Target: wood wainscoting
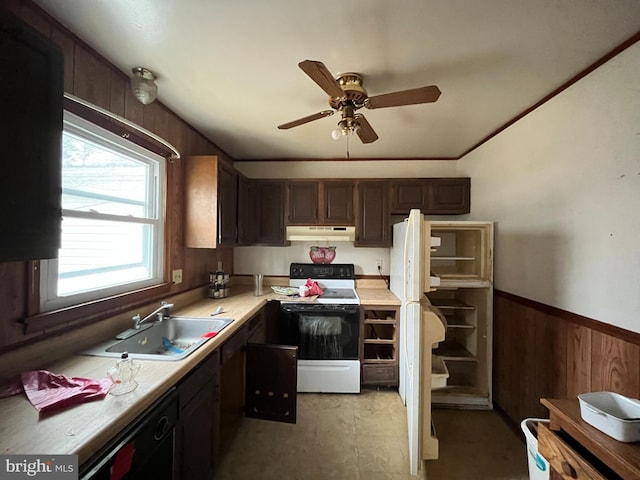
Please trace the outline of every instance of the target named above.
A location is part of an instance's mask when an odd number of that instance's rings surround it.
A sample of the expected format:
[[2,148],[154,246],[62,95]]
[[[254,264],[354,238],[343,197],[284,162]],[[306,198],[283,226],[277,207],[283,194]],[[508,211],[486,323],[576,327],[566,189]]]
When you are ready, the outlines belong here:
[[494,290],[494,356],[493,382],[494,402],[516,426],[526,417],[548,417],[548,410],[540,404],[540,398],[574,398],[581,393],[604,390],[616,392],[634,398],[640,398],[640,334],[623,329],[501,291]]

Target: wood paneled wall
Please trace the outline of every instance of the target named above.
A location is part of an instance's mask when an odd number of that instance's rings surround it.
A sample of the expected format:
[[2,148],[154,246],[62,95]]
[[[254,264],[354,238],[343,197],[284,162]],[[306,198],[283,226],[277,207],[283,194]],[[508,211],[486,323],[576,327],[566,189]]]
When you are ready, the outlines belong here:
[[[63,51],[65,62],[64,83],[65,91],[126,118],[167,140],[177,148],[182,156],[215,154],[227,161],[232,160],[222,151],[169,109],[162,104],[162,90],[159,91],[159,100],[145,107],[133,97],[129,84],[129,76],[119,70],[29,0],[9,0],[1,2],[3,6],[59,45]],[[183,283],[172,287],[171,295],[202,285],[208,281],[208,272],[216,268],[218,259],[222,260],[225,270],[232,271],[233,249],[185,249],[183,239],[184,184],[182,160],[167,164],[166,238],[167,280],[172,269],[183,268]],[[44,332],[24,335],[20,321],[27,313],[27,285],[30,262],[0,263],[0,351],[37,340]],[[144,64],[145,59],[141,58],[140,63]]]
[[581,393],[606,390],[616,392],[634,398],[640,398],[640,335],[497,290],[494,299],[494,368],[493,375],[494,403],[516,424],[526,417],[548,418],[548,412],[539,402],[539,398],[574,398]]

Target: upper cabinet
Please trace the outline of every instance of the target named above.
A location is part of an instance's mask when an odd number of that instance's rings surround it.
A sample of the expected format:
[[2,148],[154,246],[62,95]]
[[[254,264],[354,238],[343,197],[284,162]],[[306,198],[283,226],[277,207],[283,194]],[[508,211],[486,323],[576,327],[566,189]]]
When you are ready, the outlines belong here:
[[287,224],[292,225],[355,225],[354,208],[354,196],[353,181],[349,180],[344,181],[340,180],[288,180],[288,213]]
[[428,194],[428,184],[426,180],[422,179],[399,179],[390,181],[390,214],[407,214],[412,209],[419,209],[424,212],[427,206]]
[[470,177],[455,177],[451,178],[394,179],[390,183],[390,214],[408,214],[411,209],[420,209],[425,215],[437,215],[462,214],[470,212]]
[[0,178],[0,217],[2,221],[0,240],[0,262],[22,261],[57,257],[61,233],[61,152],[63,108],[63,54],[55,44],[4,10],[0,10],[0,74],[3,83],[0,89],[0,111],[4,120],[0,133],[4,150],[3,157],[8,164]]
[[255,193],[256,217],[256,235],[254,244],[259,245],[265,245],[282,246],[287,245],[285,227],[285,214],[286,180],[254,180],[253,184]]
[[464,214],[470,212],[470,178],[466,177],[461,177],[457,178],[438,178],[430,179],[430,183],[427,208],[425,214]]
[[256,214],[256,189],[253,180],[246,178],[243,174],[238,174],[237,177],[238,182],[237,191],[238,192],[237,207],[238,216],[237,221],[237,245],[250,245],[255,242],[257,234],[256,223],[257,219]]
[[237,228],[237,174],[232,167],[215,155],[208,156],[190,156],[185,161],[185,188],[186,192],[185,219],[185,246],[191,248],[215,248],[219,246],[232,246],[236,244]]
[[389,207],[389,182],[380,180],[357,181],[356,232],[356,238],[353,245],[363,247],[391,247],[391,237]]
[[288,215],[287,224],[312,225],[318,224],[319,219],[319,182],[315,181],[296,181],[292,180],[288,182]]

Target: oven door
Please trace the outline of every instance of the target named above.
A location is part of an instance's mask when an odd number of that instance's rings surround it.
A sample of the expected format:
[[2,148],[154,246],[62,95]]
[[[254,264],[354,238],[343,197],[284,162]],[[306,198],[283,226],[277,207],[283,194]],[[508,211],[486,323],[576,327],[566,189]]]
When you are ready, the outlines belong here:
[[359,338],[360,310],[358,305],[283,303],[281,307],[281,343],[298,346],[298,359],[303,360],[359,360]]

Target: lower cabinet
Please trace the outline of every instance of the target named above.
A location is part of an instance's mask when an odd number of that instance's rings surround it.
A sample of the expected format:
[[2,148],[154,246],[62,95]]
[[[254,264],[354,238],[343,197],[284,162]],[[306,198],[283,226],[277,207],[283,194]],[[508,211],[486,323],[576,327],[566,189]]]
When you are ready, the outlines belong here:
[[361,351],[362,385],[383,385],[398,386],[399,380],[398,342],[399,307],[393,306],[380,306],[364,305],[360,308],[362,313],[361,330],[361,336],[362,342]]
[[219,417],[218,399],[219,395],[219,380],[220,358],[219,352],[215,351],[208,359],[203,362],[188,376],[178,385],[179,419],[175,429],[174,479],[195,480],[199,479],[208,480],[211,476],[216,457]]
[[296,422],[297,380],[297,347],[275,344],[279,307],[279,302],[268,302],[266,306],[249,319],[242,328],[223,344],[220,350],[220,413],[218,455],[224,455],[239,427],[243,416],[292,423]]

